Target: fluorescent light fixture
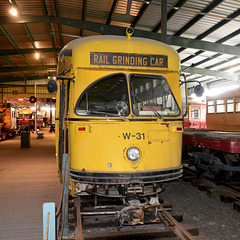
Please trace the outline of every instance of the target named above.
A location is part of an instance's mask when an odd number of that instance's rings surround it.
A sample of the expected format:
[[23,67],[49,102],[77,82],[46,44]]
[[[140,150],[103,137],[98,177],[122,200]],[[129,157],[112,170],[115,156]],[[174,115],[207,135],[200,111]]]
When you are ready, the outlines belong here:
[[225,86],[208,90],[206,90],[206,96],[216,96],[229,91],[240,88],[240,85],[232,85],[230,86]]
[[[41,106],[41,110],[44,111],[50,112],[50,110],[52,108],[48,107],[43,106],[42,108]],[[53,112],[54,110],[55,112],[55,107],[52,107]]]
[[35,53],[36,60],[37,59],[39,59],[40,55],[39,53]]
[[34,44],[36,48],[40,48],[39,43],[39,41],[34,41]]
[[10,10],[10,13],[14,16],[16,17],[18,14],[17,10],[16,9],[12,7]]

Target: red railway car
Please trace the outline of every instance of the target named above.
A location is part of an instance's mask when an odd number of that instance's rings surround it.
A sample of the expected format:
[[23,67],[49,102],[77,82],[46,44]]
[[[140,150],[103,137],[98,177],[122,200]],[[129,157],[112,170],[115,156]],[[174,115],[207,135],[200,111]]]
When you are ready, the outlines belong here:
[[19,134],[26,129],[26,127],[29,129],[34,129],[35,124],[35,120],[32,117],[32,111],[22,110],[21,110],[18,115],[17,121],[18,131]]
[[213,97],[207,97],[206,106],[207,111],[206,116],[206,125],[207,129],[197,129],[185,128],[183,135],[183,157],[190,156],[189,163],[190,165],[194,165],[200,172],[205,171],[209,171],[221,178],[229,178],[230,176],[239,175],[240,171],[240,123],[239,119],[240,115],[240,90],[238,89]]
[[188,113],[186,117],[184,119],[184,128],[190,128],[201,129],[205,129],[206,127],[206,104],[204,103],[197,103],[190,101],[189,100],[188,107]]

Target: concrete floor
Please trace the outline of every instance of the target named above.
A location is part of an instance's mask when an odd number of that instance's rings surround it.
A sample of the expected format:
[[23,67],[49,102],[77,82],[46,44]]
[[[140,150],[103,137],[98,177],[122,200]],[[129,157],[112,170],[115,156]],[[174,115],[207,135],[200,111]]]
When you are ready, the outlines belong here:
[[[62,187],[58,180],[55,157],[54,140],[54,133],[50,133],[45,128],[44,133],[45,139],[36,139],[36,133],[31,133],[31,148],[20,148],[20,135],[9,140],[0,142],[0,240],[38,240],[43,239],[42,234],[43,229],[42,222],[42,207],[44,202],[55,202],[58,207]],[[232,209],[232,204],[225,204],[214,198],[209,198],[205,192],[201,192],[196,188],[187,183],[180,181],[167,184],[165,190],[162,194],[165,200],[172,203],[176,212],[184,213],[184,223],[192,223],[200,227],[200,235],[208,236],[212,240],[219,240],[240,239],[240,230],[239,213]]]
[[48,202],[55,202],[58,208],[62,187],[58,179],[55,158],[54,137],[55,133],[49,133],[47,129],[41,129],[44,133],[44,139],[36,139],[36,133],[31,133],[31,139],[30,148],[21,148],[20,145],[21,140],[20,136],[16,136],[12,139],[0,142],[0,240],[18,240],[22,239],[27,240],[38,240],[43,239],[42,234],[43,229],[42,222],[43,221],[42,210],[43,203]]

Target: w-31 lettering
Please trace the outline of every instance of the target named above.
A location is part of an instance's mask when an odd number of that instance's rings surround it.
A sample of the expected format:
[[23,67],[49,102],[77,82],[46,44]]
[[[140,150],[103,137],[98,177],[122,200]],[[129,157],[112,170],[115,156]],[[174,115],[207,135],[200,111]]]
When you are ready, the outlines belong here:
[[122,133],[122,135],[124,139],[124,140],[128,140],[129,139],[134,138],[138,140],[142,140],[141,139],[145,140],[145,133],[135,133],[137,134],[129,133]]

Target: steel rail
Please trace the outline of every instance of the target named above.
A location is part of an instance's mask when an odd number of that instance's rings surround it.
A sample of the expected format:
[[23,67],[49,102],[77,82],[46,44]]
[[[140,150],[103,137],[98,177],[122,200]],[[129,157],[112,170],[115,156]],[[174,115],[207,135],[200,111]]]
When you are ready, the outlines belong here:
[[[165,210],[161,212],[160,211],[161,219],[166,226],[177,235],[177,237],[181,240],[195,240],[195,238],[185,229],[172,217],[170,213]],[[160,209],[164,209],[163,208],[160,204]]]
[[77,218],[76,235],[75,233],[76,237],[76,240],[84,240],[83,233],[82,220],[82,216],[80,202],[80,197],[78,196],[75,202],[76,206],[76,214]]

